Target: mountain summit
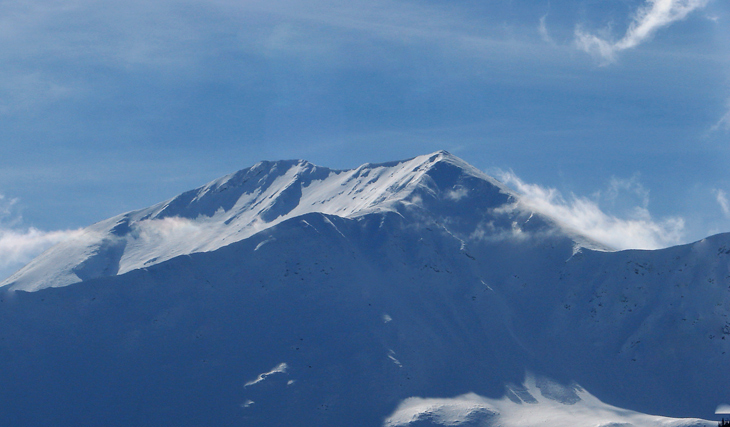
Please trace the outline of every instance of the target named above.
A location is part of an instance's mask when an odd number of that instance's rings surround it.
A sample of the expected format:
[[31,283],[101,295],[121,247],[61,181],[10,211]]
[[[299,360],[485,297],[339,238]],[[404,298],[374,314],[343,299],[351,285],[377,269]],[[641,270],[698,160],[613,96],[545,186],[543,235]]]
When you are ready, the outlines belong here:
[[303,161],[263,162],[146,209],[127,213],[90,226],[81,238],[54,246],[2,284],[0,298],[0,425],[150,426],[456,426],[714,427],[714,409],[730,399],[730,235],[716,235],[692,244],[651,251],[609,251],[560,225],[560,220],[526,210],[512,190],[444,151],[404,161],[364,166],[348,171],[329,170]]
[[[527,221],[514,222],[527,213],[530,223],[527,228],[545,233],[558,231],[551,221],[529,212],[519,212],[515,203],[519,196],[497,181],[444,150],[404,161],[379,164],[365,164],[353,170],[333,170],[317,166],[303,160],[270,162],[265,161],[148,208],[119,215],[88,227],[80,237],[55,246],[0,284],[15,290],[31,291],[51,287],[59,287],[98,277],[111,276],[146,267],[183,255],[214,250],[249,237],[288,219],[310,213],[322,213],[351,219],[375,212],[392,212],[407,216],[420,215],[466,239],[475,235],[489,239],[518,238]],[[589,239],[574,235],[575,240],[596,247]]]

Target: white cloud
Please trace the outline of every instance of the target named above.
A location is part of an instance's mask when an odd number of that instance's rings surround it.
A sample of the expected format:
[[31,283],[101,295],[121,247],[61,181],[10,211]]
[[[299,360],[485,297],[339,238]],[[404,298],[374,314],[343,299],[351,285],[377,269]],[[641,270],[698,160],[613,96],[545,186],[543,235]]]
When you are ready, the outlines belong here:
[[46,232],[32,227],[28,228],[23,228],[19,225],[22,221],[22,217],[14,211],[18,199],[9,199],[0,193],[0,280],[4,279],[47,249],[56,244],[74,237],[78,237],[82,234],[82,230],[66,230]]
[[0,223],[7,223],[10,216],[11,216],[13,207],[17,203],[18,199],[8,199],[2,194],[0,194]]
[[186,218],[178,217],[167,217],[162,219],[151,219],[140,221],[134,225],[134,232],[138,238],[147,243],[155,242],[158,243],[166,241],[184,242],[185,241],[195,240],[204,230],[204,223],[199,221],[194,221]]
[[616,202],[621,194],[623,194],[627,192],[632,194],[639,198],[640,206],[645,209],[648,208],[649,200],[649,191],[645,189],[639,180],[639,175],[637,174],[628,179],[624,179],[612,177],[609,184],[609,188],[606,194],[606,198],[612,203]]
[[540,18],[539,23],[538,30],[541,37],[545,42],[552,44],[554,44],[554,42],[548,31],[546,24],[547,15],[548,14],[544,15]]
[[[646,206],[635,206],[625,219],[605,213],[599,206],[599,201],[573,195],[566,199],[555,189],[524,182],[512,172],[502,172],[497,175],[503,182],[512,187],[521,195],[516,207],[541,213],[550,217],[567,229],[572,230],[603,244],[616,249],[653,249],[665,247],[680,243],[684,233],[684,220],[678,217],[666,218],[659,221],[653,219]],[[620,180],[612,183],[612,192],[621,187]],[[634,189],[643,187],[632,184]]]
[[462,199],[467,196],[468,196],[469,192],[466,188],[460,186],[458,187],[453,189],[446,192],[445,196],[446,198],[454,201],[458,201]]
[[14,265],[19,266],[28,262],[41,253],[53,245],[71,238],[80,236],[80,230],[69,230],[55,231],[45,232],[32,227],[24,230],[0,229],[0,269],[5,269]]
[[638,9],[624,36],[615,42],[584,31],[580,26],[575,29],[576,44],[578,48],[601,58],[606,62],[613,62],[617,52],[635,47],[648,39],[658,30],[675,22],[683,19],[694,10],[704,7],[710,0],[647,0],[643,6]]
[[716,199],[722,210],[722,211],[726,217],[730,218],[730,201],[728,201],[727,194],[722,190],[719,189],[715,191]]

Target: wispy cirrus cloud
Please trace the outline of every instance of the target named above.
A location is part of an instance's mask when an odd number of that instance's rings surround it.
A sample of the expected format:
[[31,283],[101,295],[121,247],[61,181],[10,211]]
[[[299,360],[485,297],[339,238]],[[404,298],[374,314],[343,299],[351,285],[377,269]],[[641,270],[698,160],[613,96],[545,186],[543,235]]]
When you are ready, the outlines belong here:
[[[498,25],[485,25],[460,8],[443,8],[409,2],[384,0],[339,2],[332,0],[301,1],[297,0],[245,1],[216,0],[199,4],[161,0],[99,3],[93,0],[76,0],[60,3],[50,0],[29,0],[24,2],[0,2],[0,60],[5,66],[0,71],[0,115],[33,112],[57,101],[85,103],[99,101],[118,95],[119,87],[142,79],[153,88],[160,79],[166,85],[176,81],[232,81],[241,87],[263,78],[257,64],[269,61],[290,60],[301,66],[292,70],[299,72],[309,67],[356,66],[393,66],[384,53],[390,46],[427,47],[430,55],[450,56],[451,62],[465,56],[472,58],[497,57],[494,52],[514,52],[517,48],[530,49],[529,43],[521,43]],[[258,58],[245,61],[238,58]]]
[[658,30],[684,18],[690,13],[705,6],[710,0],[647,0],[645,4],[637,10],[623,37],[615,41],[611,40],[607,37],[602,37],[586,31],[580,26],[575,29],[575,43],[578,48],[596,56],[600,58],[606,63],[614,62],[618,52],[635,47],[653,36]]
[[730,131],[730,109],[728,109],[728,111],[720,118],[716,124],[712,126],[711,131],[717,131],[721,130]]
[[589,238],[615,249],[656,249],[681,243],[685,226],[683,218],[673,217],[657,220],[652,217],[647,207],[648,201],[648,192],[633,178],[629,180],[613,180],[606,197],[611,202],[616,200],[619,191],[626,190],[642,198],[640,205],[634,207],[621,217],[604,212],[600,206],[600,193],[593,199],[572,194],[566,198],[558,190],[524,182],[512,172],[501,171],[496,175],[501,181],[515,189],[521,196],[518,202],[519,207],[541,213],[548,216],[567,229],[577,232]]

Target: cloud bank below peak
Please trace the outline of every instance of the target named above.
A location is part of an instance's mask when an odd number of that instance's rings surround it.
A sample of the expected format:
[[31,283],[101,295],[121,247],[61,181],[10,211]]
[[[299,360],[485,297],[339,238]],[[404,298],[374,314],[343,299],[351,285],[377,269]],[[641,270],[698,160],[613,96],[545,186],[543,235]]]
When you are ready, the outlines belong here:
[[584,31],[582,27],[578,26],[575,31],[575,43],[578,48],[599,58],[606,63],[614,62],[618,52],[635,47],[649,39],[660,29],[685,18],[694,10],[702,8],[708,4],[709,0],[647,0],[645,4],[637,10],[623,37],[615,42],[606,38]]

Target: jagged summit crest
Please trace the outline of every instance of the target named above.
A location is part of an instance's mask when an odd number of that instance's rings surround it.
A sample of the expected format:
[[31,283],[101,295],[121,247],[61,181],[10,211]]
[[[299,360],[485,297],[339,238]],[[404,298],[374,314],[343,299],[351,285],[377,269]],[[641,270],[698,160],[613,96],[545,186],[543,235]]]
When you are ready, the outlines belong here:
[[[449,225],[451,231],[465,239],[474,233],[500,234],[509,237],[514,215],[484,219],[498,208],[513,203],[517,196],[502,184],[445,150],[432,153],[401,161],[365,165],[349,170],[339,170],[318,166],[303,160],[265,161],[220,178],[151,207],[119,215],[88,227],[80,238],[64,242],[50,249],[1,284],[16,290],[34,290],[67,285],[96,277],[116,275],[162,262],[178,256],[199,252],[208,252],[250,237],[279,223],[305,214],[316,213],[353,219],[364,215],[391,212],[412,216],[411,221],[430,221]],[[484,222],[489,223],[490,230],[477,229]],[[541,226],[539,221],[532,220],[530,227]]]

